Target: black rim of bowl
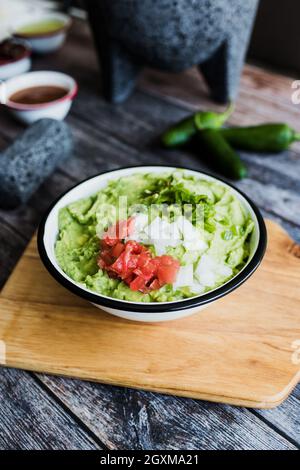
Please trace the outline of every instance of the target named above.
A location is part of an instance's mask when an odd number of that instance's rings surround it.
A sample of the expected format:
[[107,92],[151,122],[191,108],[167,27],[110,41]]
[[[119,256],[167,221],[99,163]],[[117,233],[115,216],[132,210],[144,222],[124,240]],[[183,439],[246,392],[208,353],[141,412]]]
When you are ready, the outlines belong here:
[[58,197],[50,206],[40,223],[38,230],[37,242],[39,254],[43,263],[50,274],[61,284],[70,291],[88,301],[101,306],[124,311],[140,312],[145,313],[174,312],[204,305],[220,298],[233,291],[246,281],[254,272],[260,264],[265,253],[267,242],[267,234],[265,224],[262,216],[256,205],[241,191],[231,184],[221,178],[215,176],[203,171],[191,168],[177,166],[173,169],[190,170],[214,178],[227,185],[239,193],[249,204],[256,216],[259,228],[259,236],[258,245],[254,254],[250,261],[234,278],[223,285],[211,291],[201,295],[182,300],[169,302],[160,302],[149,304],[145,302],[135,303],[103,296],[91,291],[87,291],[76,285],[74,281],[69,280],[60,273],[51,262],[47,254],[44,243],[44,235],[46,222],[50,213],[59,200],[76,187],[98,176],[113,173],[122,170],[131,170],[147,167],[159,167],[167,169],[171,167],[164,165],[150,165],[129,166],[97,173],[96,175],[89,177],[70,188]]

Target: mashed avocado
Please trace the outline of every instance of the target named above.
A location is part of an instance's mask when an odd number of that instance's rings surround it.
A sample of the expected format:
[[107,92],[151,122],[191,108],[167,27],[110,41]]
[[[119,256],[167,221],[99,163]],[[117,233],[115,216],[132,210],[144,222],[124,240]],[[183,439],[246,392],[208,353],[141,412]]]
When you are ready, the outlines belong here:
[[[174,301],[201,294],[222,285],[239,272],[248,260],[250,240],[254,225],[249,215],[231,190],[220,184],[188,175],[180,171],[170,174],[137,174],[110,181],[106,187],[91,197],[77,201],[60,210],[59,217],[59,232],[55,248],[57,261],[63,271],[71,278],[92,291],[114,298],[131,301],[152,302]],[[167,285],[146,294],[132,290],[121,280],[110,278],[106,272],[99,268],[97,262],[99,256],[101,234],[117,221],[132,216],[136,218],[136,228],[131,238],[147,245],[154,254],[168,254],[179,260],[181,266],[176,281],[173,285]],[[126,209],[121,202],[126,200]]]

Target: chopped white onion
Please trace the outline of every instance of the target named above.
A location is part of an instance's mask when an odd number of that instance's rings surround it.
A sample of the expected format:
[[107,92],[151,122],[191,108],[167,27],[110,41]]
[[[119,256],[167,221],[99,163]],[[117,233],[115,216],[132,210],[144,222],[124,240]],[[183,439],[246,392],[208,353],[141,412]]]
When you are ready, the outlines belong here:
[[148,245],[154,245],[155,250],[157,255],[161,255],[166,253],[168,247],[175,247],[182,245],[188,251],[199,251],[203,252],[207,247],[206,243],[200,236],[199,232],[188,219],[183,216],[178,217],[174,222],[169,223],[168,221],[157,216],[148,226],[148,215],[141,213],[135,216],[133,233],[126,240],[135,240],[138,242]]
[[191,292],[196,294],[200,294],[204,292],[205,288],[202,284],[194,282],[191,286],[190,288]]
[[211,256],[207,254],[203,254],[201,257],[196,269],[195,274],[200,283],[208,287],[213,287],[217,283],[220,276],[223,278],[226,277],[230,277],[232,274],[232,269],[224,264],[216,260]]
[[192,286],[194,282],[193,277],[193,265],[191,264],[189,265],[181,266],[177,274],[177,276],[176,281],[172,284],[175,289],[179,287],[187,287]]
[[148,217],[147,215],[143,213],[139,213],[139,214],[133,216],[134,220],[134,225],[133,223],[134,229],[134,231],[139,232],[147,225],[148,221]]
[[198,235],[197,231],[190,221],[186,218],[183,216],[181,216],[177,218],[176,223],[179,230],[182,234],[184,239],[187,240],[194,240]]
[[182,244],[187,251],[195,251],[195,250],[199,251],[203,251],[207,248],[207,244],[202,240],[199,238],[198,239],[186,241],[185,239]]

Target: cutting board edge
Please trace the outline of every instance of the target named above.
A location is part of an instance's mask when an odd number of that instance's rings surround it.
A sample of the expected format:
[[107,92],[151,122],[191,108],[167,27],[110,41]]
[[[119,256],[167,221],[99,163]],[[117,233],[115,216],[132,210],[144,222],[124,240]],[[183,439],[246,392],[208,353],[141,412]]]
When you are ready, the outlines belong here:
[[138,390],[169,395],[174,396],[230,405],[248,408],[267,409],[273,409],[280,405],[286,400],[293,390],[300,382],[300,370],[294,375],[289,383],[283,390],[270,397],[265,396],[264,400],[256,400],[251,398],[241,397],[231,397],[227,395],[222,395],[205,392],[198,392],[194,390],[190,390],[167,388],[156,386],[134,383],[129,380],[104,379],[100,379],[90,374],[82,375],[82,369],[78,369],[79,373],[75,370],[69,373],[64,370],[52,370],[49,366],[46,372],[43,367],[33,367],[26,365],[18,361],[7,364],[1,364],[0,367],[13,368],[35,373],[39,374],[43,374],[67,378],[75,380],[81,380],[119,387],[126,387]]

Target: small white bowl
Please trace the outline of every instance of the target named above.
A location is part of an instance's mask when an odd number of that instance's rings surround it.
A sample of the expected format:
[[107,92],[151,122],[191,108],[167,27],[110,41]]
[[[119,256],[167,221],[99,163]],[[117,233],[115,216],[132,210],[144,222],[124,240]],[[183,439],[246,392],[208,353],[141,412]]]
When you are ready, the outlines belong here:
[[[33,15],[25,15],[22,19],[18,20],[13,24],[12,33],[15,37],[23,39],[27,41],[32,49],[33,52],[40,54],[47,54],[55,51],[61,47],[65,40],[67,32],[70,27],[72,22],[70,17],[62,13],[56,12],[45,12],[41,13],[36,13]],[[58,20],[62,23],[62,27],[52,32],[36,34],[29,34],[18,32],[23,27],[25,27],[41,21],[47,21],[50,20]]]
[[[44,71],[26,73],[10,79],[0,84],[0,103],[4,106],[17,118],[25,124],[30,124],[42,118],[50,118],[60,120],[64,119],[70,109],[73,100],[77,93],[78,89],[76,81],[71,77],[60,72]],[[39,86],[48,86],[61,86],[69,91],[61,98],[50,102],[37,104],[22,104],[13,102],[8,99],[16,92],[24,89]]]
[[6,80],[10,78],[21,74],[29,71],[31,67],[31,49],[22,41],[9,39],[11,40],[8,41],[15,45],[20,47],[20,53],[19,57],[15,59],[11,58],[0,60],[0,80]]
[[264,255],[267,237],[264,221],[257,207],[242,193],[227,183],[219,179],[202,172],[181,168],[185,174],[192,175],[224,185],[232,191],[249,213],[255,224],[251,240],[250,254],[248,262],[236,276],[221,286],[211,291],[185,300],[166,302],[136,302],[124,301],[102,295],[89,290],[81,284],[74,281],[62,271],[56,259],[55,248],[58,232],[58,214],[60,209],[79,199],[91,196],[107,185],[108,181],[132,174],[139,173],[151,173],[174,172],[179,168],[159,166],[140,166],[111,171],[91,178],[77,185],[72,189],[68,191],[52,204],[40,224],[38,232],[38,247],[41,259],[50,273],[58,282],[77,295],[89,301],[97,307],[111,314],[130,320],[146,322],[156,322],[172,320],[184,317],[200,311],[213,302],[234,290],[250,277],[259,265]]

